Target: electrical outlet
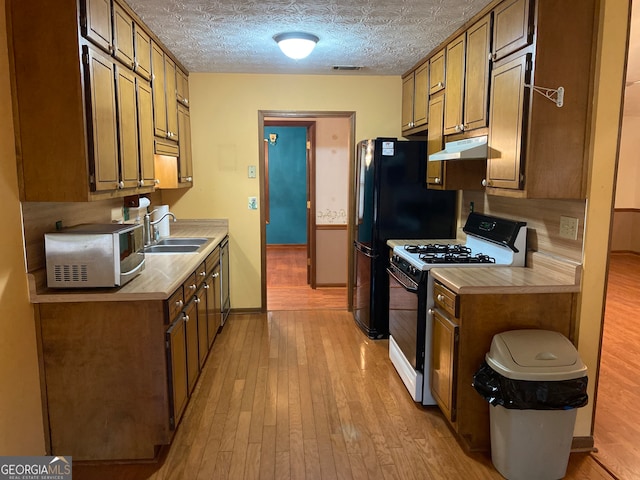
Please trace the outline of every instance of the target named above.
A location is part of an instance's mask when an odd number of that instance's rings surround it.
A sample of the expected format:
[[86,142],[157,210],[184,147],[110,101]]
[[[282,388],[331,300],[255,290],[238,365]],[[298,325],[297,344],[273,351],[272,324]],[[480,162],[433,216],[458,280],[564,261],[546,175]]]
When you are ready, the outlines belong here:
[[559,234],[561,238],[572,240],[577,240],[578,236],[578,231],[579,219],[565,216],[560,216],[560,223]]
[[257,202],[257,197],[253,196],[249,197],[248,198],[248,209],[253,210],[257,210],[258,207]]

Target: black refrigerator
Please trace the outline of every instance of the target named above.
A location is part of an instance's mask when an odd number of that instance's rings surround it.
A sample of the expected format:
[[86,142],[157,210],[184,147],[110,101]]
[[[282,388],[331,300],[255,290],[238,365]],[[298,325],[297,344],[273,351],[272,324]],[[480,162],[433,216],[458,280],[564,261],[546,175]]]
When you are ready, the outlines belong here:
[[356,156],[355,187],[355,210],[351,217],[354,230],[353,315],[358,326],[371,338],[375,339],[388,337],[389,280],[386,271],[389,260],[389,248],[386,243],[388,239],[455,239],[456,219],[456,192],[428,190],[426,184],[427,157],[425,141],[400,141],[394,138],[378,138],[358,142]]

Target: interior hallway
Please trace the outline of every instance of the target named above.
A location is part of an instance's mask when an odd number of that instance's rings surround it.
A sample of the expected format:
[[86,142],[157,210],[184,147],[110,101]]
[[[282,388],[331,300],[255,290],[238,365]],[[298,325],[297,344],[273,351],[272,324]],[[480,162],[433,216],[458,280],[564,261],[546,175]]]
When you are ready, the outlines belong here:
[[638,443],[640,436],[640,378],[640,320],[638,316],[640,309],[640,256],[629,254],[612,254],[610,260],[605,311],[605,318],[594,431],[595,445],[599,451],[595,456],[622,480],[640,479],[640,447]]
[[268,311],[287,310],[333,309],[347,310],[346,287],[322,287],[313,289],[307,284],[306,251],[306,245],[285,246],[267,245],[267,258],[266,262],[267,276],[267,307]]

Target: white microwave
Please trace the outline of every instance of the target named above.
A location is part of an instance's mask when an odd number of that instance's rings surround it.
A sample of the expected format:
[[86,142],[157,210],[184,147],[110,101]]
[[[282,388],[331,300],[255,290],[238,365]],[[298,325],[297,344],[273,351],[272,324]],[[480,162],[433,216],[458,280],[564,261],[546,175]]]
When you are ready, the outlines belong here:
[[143,226],[139,224],[82,224],[77,226],[65,228],[58,231],[44,234],[44,240],[48,288],[58,288],[116,287],[124,285],[144,270],[145,261],[144,250]]

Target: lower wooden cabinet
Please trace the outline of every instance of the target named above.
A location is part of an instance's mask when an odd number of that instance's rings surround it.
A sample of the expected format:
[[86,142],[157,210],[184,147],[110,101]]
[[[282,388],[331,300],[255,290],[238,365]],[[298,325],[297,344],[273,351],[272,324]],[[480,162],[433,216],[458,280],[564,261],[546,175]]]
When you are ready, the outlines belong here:
[[186,335],[185,322],[181,314],[174,322],[167,331],[166,336],[167,340],[168,376],[169,387],[171,394],[171,402],[170,425],[172,429],[177,425],[181,418],[187,403],[188,395],[187,372],[187,366]]
[[490,449],[489,405],[472,387],[473,376],[484,360],[485,355],[489,350],[494,335],[509,330],[530,328],[557,331],[571,339],[575,314],[575,295],[570,293],[504,294],[495,293],[459,295],[436,281],[434,288],[434,302],[431,353],[432,362],[430,373],[432,394],[465,448],[470,451]]

